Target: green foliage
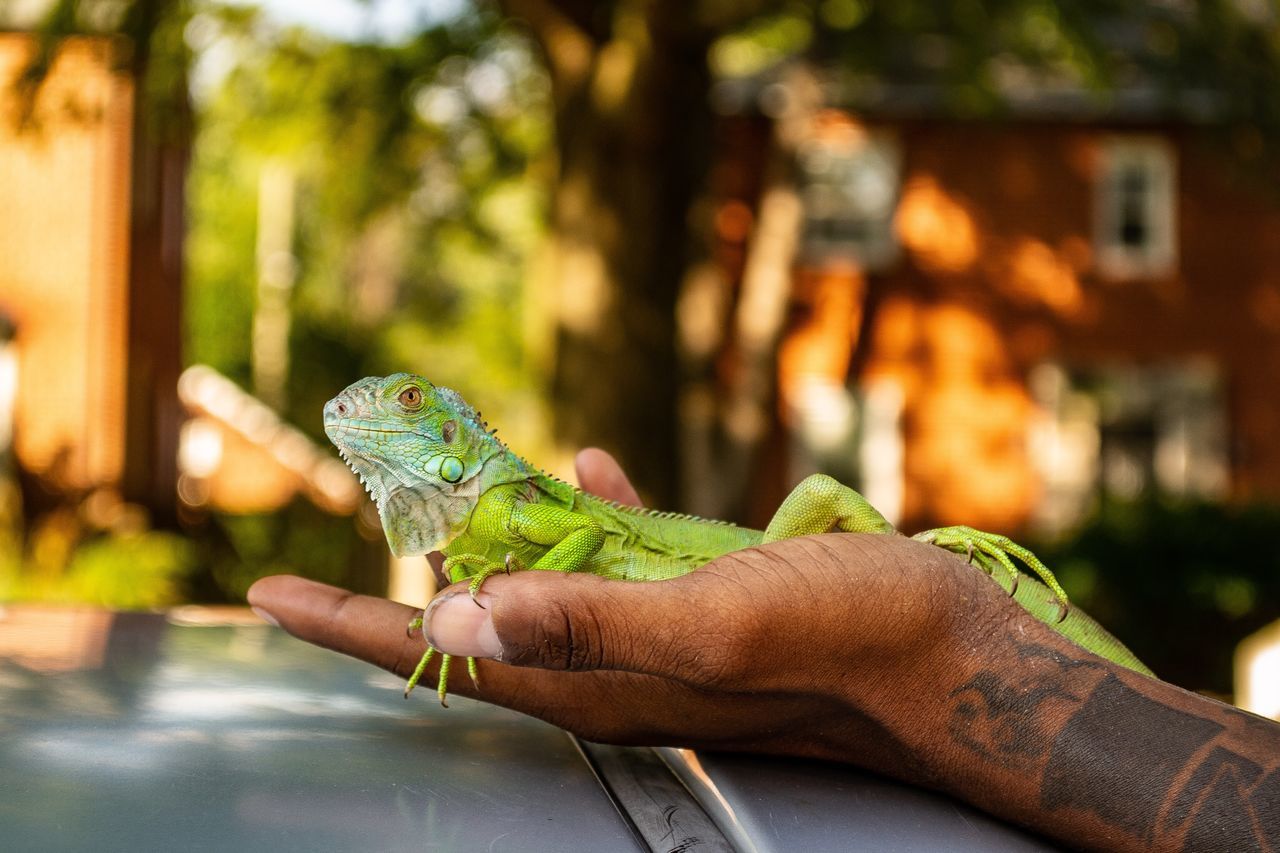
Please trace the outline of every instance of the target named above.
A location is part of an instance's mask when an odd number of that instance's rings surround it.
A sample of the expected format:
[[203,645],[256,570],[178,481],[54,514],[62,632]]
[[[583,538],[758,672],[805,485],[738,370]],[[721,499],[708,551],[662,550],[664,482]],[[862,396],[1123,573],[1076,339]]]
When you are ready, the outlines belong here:
[[193,565],[194,552],[192,543],[177,534],[153,531],[132,534],[110,535],[91,540],[76,550],[66,570],[63,595],[72,600],[123,609],[157,608],[179,603],[182,599],[183,584]]
[[547,82],[526,41],[486,5],[395,45],[334,42],[300,29],[279,30],[246,8],[210,6],[191,23],[201,50],[235,56],[233,69],[198,101],[198,129],[190,181],[191,233],[188,243],[188,358],[212,365],[247,386],[251,375],[250,328],[255,307],[258,180],[266,167],[289,169],[298,185],[294,248],[297,276],[292,295],[291,371],[286,416],[320,439],[318,413],[323,400],[361,375],[405,369],[421,371],[441,383],[488,389],[495,404],[510,397],[520,406],[527,389],[538,387],[524,351],[524,276],[545,228],[545,162],[549,143]]
[[192,542],[177,534],[153,531],[101,534],[74,545],[65,566],[58,572],[20,571],[0,572],[0,596],[7,600],[87,603],[117,609],[155,609],[177,604],[185,600],[185,585],[195,566],[195,550]]
[[[721,77],[738,77],[759,73],[779,63],[802,53],[811,44],[814,28],[812,10],[800,4],[793,5],[774,14],[761,16],[753,19],[718,39],[711,49],[709,57],[712,69]],[[837,17],[856,14],[857,8],[853,13],[837,10]],[[826,14],[820,13],[820,19],[825,20]]]
[[386,548],[380,530],[366,526],[362,536],[356,520],[334,518],[301,498],[277,513],[246,515],[217,514],[196,534],[203,564],[189,593],[196,601],[243,600],[249,586],[263,576],[285,573],[298,574],[359,592],[378,594],[385,592],[387,564]]
[[1280,507],[1263,505],[1236,507],[1202,503],[1178,503],[1151,499],[1134,503],[1111,503],[1069,540],[1037,550],[1057,574],[1072,599],[1107,627],[1163,678],[1187,687],[1230,694],[1233,651],[1237,642],[1280,616],[1280,552],[1274,547],[1275,532],[1280,529]]
[[1274,4],[1213,0],[1188,4],[1142,3],[1102,0],[1062,3],[1051,0],[967,0],[945,4],[921,0],[788,0],[733,4],[739,14],[724,17],[710,57],[713,70],[721,76],[751,75],[793,58],[808,58],[832,73],[838,99],[875,102],[882,83],[901,84],[914,93],[933,91],[931,106],[962,115],[998,114],[1010,100],[1079,89],[1092,94],[1099,108],[1107,105],[1120,86],[1161,98],[1171,112],[1225,125],[1234,133],[1234,155],[1261,162],[1280,131],[1280,101],[1274,97],[1280,59]]

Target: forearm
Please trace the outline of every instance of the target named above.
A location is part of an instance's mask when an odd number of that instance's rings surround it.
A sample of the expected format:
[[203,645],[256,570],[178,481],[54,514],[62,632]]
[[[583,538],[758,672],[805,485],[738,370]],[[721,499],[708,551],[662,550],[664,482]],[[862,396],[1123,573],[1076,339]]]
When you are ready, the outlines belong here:
[[1084,651],[1030,621],[1015,618],[1002,628],[1003,634],[978,643],[971,665],[955,667],[947,674],[933,706],[914,711],[933,715],[937,722],[904,734],[909,750],[921,760],[922,782],[944,789],[996,815],[1039,829],[1074,846],[1111,850],[1280,850],[1280,725],[1154,679],[1141,676]]

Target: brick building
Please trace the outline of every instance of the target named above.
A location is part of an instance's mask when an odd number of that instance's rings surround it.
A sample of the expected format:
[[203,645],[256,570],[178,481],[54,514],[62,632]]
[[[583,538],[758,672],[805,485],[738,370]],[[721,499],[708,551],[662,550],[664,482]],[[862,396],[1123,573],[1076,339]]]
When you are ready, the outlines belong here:
[[[1232,152],[1211,125],[1164,113],[1150,102],[1102,113],[1071,100],[1048,105],[1033,100],[1001,122],[946,119],[926,104],[904,109],[833,109],[820,96],[814,108],[728,116],[717,213],[718,259],[737,306],[770,304],[752,289],[752,269],[790,269],[777,312],[777,430],[756,440],[774,462],[759,487],[761,508],[775,505],[779,493],[810,470],[825,469],[857,480],[872,501],[908,526],[961,522],[998,529],[1062,530],[1082,517],[1100,493],[1132,498],[1147,491],[1210,498],[1280,500],[1280,452],[1272,438],[1280,423],[1280,198],[1273,187],[1233,165]],[[718,382],[733,387],[742,364],[732,359]],[[743,350],[741,321],[728,348]]]

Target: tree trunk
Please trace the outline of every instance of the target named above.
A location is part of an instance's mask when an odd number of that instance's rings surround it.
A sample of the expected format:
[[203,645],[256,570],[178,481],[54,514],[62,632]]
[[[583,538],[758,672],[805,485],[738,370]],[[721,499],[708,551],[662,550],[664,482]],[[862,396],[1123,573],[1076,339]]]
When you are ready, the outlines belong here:
[[691,208],[704,183],[708,163],[711,122],[707,57],[712,31],[693,22],[690,3],[630,1],[611,4],[507,0],[506,11],[527,21],[541,45],[552,78],[559,171],[552,211],[555,312],[555,360],[552,381],[555,437],[560,446],[600,445],[616,454],[648,502],[670,508],[678,501],[679,473],[676,407],[679,388],[679,366],[675,336],[675,306],[678,289],[689,260]]
[[191,116],[187,97],[186,66],[171,55],[156,57],[151,46],[160,27],[181,28],[183,20],[170,0],[148,0],[133,6],[131,70],[135,85],[131,164],[131,211],[129,258],[125,454],[122,489],[125,499],[146,507],[155,526],[172,527],[177,524],[178,441],[183,415],[176,391],[181,368],[182,298],[182,243],[185,225],[184,188],[190,144]]

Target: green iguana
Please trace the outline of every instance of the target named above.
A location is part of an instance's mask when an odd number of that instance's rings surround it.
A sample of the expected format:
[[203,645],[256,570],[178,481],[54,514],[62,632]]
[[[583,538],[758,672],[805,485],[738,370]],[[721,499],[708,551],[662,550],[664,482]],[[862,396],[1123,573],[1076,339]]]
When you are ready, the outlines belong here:
[[[663,580],[683,575],[726,553],[782,539],[831,531],[892,534],[896,531],[860,494],[825,475],[812,475],[794,488],[763,532],[686,515],[636,508],[597,498],[542,472],[508,449],[458,393],[411,374],[399,373],[384,378],[370,377],[354,383],[324,406],[325,431],[374,499],[391,549],[398,556],[420,555],[440,549],[445,555],[444,572],[454,583],[469,578],[472,599],[488,576],[525,568],[596,574],[607,578],[638,581]],[[963,555],[996,578],[1027,611],[1085,649],[1145,675],[1151,672],[1124,646],[1087,615],[1068,606],[1067,597],[1051,572],[1030,552],[1006,538],[965,527],[943,527],[911,537]],[[435,651],[429,647],[405,688],[406,697],[416,684]],[[1028,578],[1022,584],[1010,554],[1025,563],[1044,583]],[[444,703],[450,658],[441,659],[438,693]],[[478,685],[475,660],[468,658],[468,671]],[[410,624],[409,631],[421,628],[421,617]]]

